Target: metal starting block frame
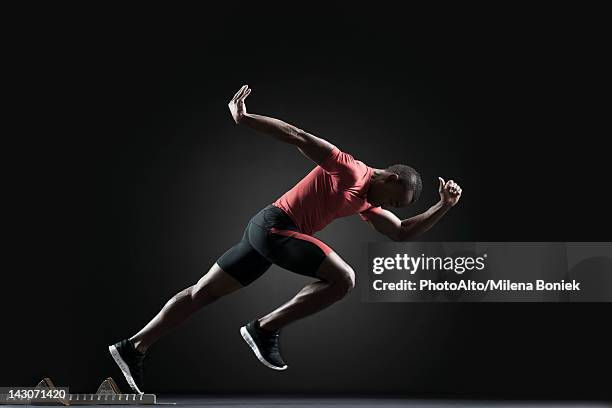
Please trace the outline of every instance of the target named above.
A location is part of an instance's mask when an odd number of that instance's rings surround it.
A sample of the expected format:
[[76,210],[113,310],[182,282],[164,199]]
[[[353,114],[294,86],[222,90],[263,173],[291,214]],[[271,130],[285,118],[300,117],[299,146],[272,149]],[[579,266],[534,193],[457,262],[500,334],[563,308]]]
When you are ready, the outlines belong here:
[[[12,398],[7,394],[0,394],[0,405],[61,405],[63,406],[76,405],[159,405],[155,394],[123,394],[112,377],[108,377],[99,386],[95,394],[66,394],[65,398],[41,398],[23,399]],[[57,388],[50,378],[46,377],[34,387],[34,390],[47,391],[54,390]]]

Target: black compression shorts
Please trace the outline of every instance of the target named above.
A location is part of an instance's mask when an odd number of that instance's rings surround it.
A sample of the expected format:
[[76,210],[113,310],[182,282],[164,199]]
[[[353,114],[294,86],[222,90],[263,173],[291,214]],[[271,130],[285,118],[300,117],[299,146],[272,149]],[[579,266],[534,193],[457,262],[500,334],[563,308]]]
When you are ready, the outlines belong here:
[[305,276],[316,277],[319,266],[332,249],[321,241],[312,236],[300,233],[293,221],[283,210],[270,204],[253,216],[246,227],[241,241],[224,253],[217,261],[218,266],[245,286],[262,276],[273,263],[288,270]]

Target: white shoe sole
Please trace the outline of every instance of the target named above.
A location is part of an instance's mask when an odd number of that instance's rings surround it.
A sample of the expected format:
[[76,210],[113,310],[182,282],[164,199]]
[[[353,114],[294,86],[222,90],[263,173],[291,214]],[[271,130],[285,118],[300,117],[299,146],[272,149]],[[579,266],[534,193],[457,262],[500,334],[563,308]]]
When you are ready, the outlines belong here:
[[144,394],[138,387],[135,382],[132,376],[128,366],[126,362],[122,358],[119,353],[117,349],[114,345],[108,346],[108,348],[111,355],[114,360],[119,367],[123,374],[130,387],[139,394]]
[[279,371],[286,370],[288,366],[286,364],[282,367],[274,366],[264,359],[261,353],[253,339],[246,328],[246,326],[242,326],[240,330],[242,336],[245,341],[253,351],[259,361],[267,367]]

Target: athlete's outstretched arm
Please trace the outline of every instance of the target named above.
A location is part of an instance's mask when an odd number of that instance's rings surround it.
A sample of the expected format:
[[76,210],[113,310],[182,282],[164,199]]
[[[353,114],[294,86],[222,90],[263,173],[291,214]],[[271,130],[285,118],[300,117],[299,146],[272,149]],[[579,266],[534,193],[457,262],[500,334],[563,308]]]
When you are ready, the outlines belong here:
[[271,136],[281,141],[294,145],[308,158],[319,164],[328,156],[333,148],[332,144],[325,140],[308,133],[292,125],[277,119],[265,116],[247,113],[244,100],[252,92],[248,85],[244,85],[234,96],[230,101],[228,105],[233,118],[236,124],[244,125],[255,130]]
[[441,178],[439,178],[439,187],[440,201],[431,207],[425,212],[404,220],[400,220],[396,215],[389,211],[383,209],[368,216],[369,222],[376,230],[395,241],[409,241],[420,235],[430,229],[435,223],[439,221],[446,212],[459,201],[462,191],[461,187],[452,180],[446,182]]

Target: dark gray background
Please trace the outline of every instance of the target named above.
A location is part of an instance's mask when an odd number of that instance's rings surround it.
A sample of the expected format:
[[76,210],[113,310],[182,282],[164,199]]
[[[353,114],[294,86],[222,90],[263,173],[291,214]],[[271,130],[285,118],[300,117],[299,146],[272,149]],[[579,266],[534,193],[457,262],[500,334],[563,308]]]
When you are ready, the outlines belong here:
[[[176,292],[196,282],[222,252],[238,240],[249,217],[291,187],[313,166],[293,148],[233,125],[225,103],[244,82],[254,89],[247,103],[250,111],[282,118],[331,141],[375,168],[402,161],[420,169],[425,185],[421,201],[413,208],[396,212],[404,218],[423,210],[437,200],[437,175],[457,180],[465,191],[460,203],[424,239],[431,241],[609,241],[608,154],[602,145],[605,132],[597,118],[605,112],[596,95],[603,91],[601,34],[593,14],[574,10],[447,10],[402,12],[391,7],[355,9],[326,2],[325,7],[279,5],[265,10],[235,4],[224,9],[190,10],[61,9],[9,10],[5,52],[8,111],[4,151],[7,253],[3,270],[3,323],[1,385],[31,385],[46,375],[78,392],[91,392],[106,375],[120,376],[107,354],[106,346],[137,331]],[[262,368],[240,338],[238,327],[290,297],[309,280],[274,267],[253,285],[206,308],[180,329],[153,346],[147,370],[147,389],[156,392],[248,393],[257,392],[345,393],[530,397],[609,397],[609,379],[599,373],[610,368],[612,337],[605,327],[611,308],[603,304],[363,304],[357,292],[324,312],[286,328],[281,342],[290,370],[280,373]],[[383,239],[356,217],[338,220],[318,235],[357,269],[363,259],[363,242]]]

